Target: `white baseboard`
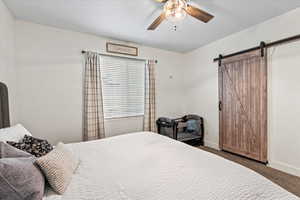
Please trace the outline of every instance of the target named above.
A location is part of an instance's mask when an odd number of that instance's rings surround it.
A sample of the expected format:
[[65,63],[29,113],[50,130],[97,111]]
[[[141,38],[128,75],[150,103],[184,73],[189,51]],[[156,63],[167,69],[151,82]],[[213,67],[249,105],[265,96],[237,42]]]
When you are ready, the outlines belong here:
[[[269,162],[268,166],[275,169],[300,177],[300,168],[299,168],[289,165],[288,164],[276,161],[269,161]],[[214,142],[208,141],[206,141],[204,142],[205,146],[218,150],[220,150],[219,145],[219,144]]]
[[220,150],[219,145],[219,144],[214,142],[208,141],[204,141],[204,145],[211,148],[218,150]]
[[[299,168],[289,165],[288,164],[276,161],[269,161],[269,162],[268,166],[275,169],[300,177],[300,168]],[[218,150],[220,150],[219,145],[219,144],[214,142],[208,141],[206,141],[204,142],[205,146]]]
[[300,168],[297,168],[287,164],[281,162],[275,161],[270,161],[268,165],[269,167],[285,172],[293,175],[298,176],[300,177]]

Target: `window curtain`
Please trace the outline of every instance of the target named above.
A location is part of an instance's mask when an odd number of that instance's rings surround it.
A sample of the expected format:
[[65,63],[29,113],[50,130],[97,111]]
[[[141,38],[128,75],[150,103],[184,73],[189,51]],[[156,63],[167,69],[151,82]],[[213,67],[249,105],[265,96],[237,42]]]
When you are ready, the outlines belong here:
[[84,84],[84,98],[83,129],[83,137],[84,141],[88,141],[93,140],[104,138],[105,136],[103,105],[101,81],[100,61],[100,57],[98,54],[91,52],[87,52],[85,55],[85,61]]
[[144,122],[144,131],[149,131],[154,132],[158,131],[156,129],[156,100],[155,81],[155,61],[153,60],[149,60],[146,66],[146,78],[145,97],[145,103]]

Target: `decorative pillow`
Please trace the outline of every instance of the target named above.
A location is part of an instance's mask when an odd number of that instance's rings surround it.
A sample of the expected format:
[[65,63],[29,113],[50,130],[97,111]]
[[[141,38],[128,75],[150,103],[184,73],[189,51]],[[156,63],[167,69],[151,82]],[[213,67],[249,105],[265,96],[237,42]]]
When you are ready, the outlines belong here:
[[20,150],[10,145],[3,142],[0,142],[0,158],[8,158],[25,157],[31,157],[32,155],[26,152]]
[[43,198],[45,185],[45,180],[43,175],[39,168],[34,164],[36,158],[32,157],[4,158],[0,159],[0,190],[1,200],[33,200],[40,200]]
[[24,128],[21,124],[18,124],[14,126],[8,128],[0,129],[0,141],[6,142],[7,141],[20,142],[18,141],[22,140],[25,135],[27,135],[31,136],[31,133]]
[[72,172],[75,173],[75,172],[79,165],[80,161],[78,157],[79,156],[76,156],[72,150],[73,149],[70,149],[64,144],[60,142],[59,144],[58,142],[58,146],[61,151],[64,151],[64,153],[67,157],[69,159],[68,161],[71,165]]
[[63,143],[59,143],[54,150],[49,153],[46,155],[37,159],[36,162],[37,164],[41,169],[44,173],[49,183],[53,190],[59,194],[63,194],[66,190],[71,181],[74,170],[77,168],[79,162],[72,156],[72,152],[71,152],[67,149]]
[[14,147],[27,152],[37,157],[40,157],[45,155],[51,151],[53,150],[53,146],[46,140],[39,139],[28,135],[25,135],[22,141],[20,142],[15,142],[7,141],[7,143]]

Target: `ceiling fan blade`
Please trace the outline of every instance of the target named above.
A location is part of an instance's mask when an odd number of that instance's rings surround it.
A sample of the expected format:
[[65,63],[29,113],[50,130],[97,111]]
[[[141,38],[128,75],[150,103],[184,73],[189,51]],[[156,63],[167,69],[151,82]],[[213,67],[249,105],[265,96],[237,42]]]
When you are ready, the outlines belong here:
[[188,14],[196,18],[197,19],[206,23],[210,21],[210,20],[215,17],[214,16],[202,10],[200,10],[200,9],[190,5],[188,5],[186,11]]
[[168,1],[169,0],[155,0],[160,3],[164,3]]
[[165,13],[164,12],[157,18],[156,18],[154,22],[149,26],[147,30],[154,30],[161,24],[164,19],[165,21],[166,16],[165,18]]

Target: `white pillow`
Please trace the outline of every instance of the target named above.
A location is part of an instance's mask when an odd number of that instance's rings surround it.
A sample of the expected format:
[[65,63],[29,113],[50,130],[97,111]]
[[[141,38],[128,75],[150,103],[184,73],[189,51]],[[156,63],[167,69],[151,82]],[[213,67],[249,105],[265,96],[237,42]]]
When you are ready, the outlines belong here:
[[0,141],[5,142],[9,141],[18,142],[23,139],[24,136],[27,135],[32,136],[30,132],[24,128],[21,124],[17,124],[17,125],[7,128],[0,129]]

